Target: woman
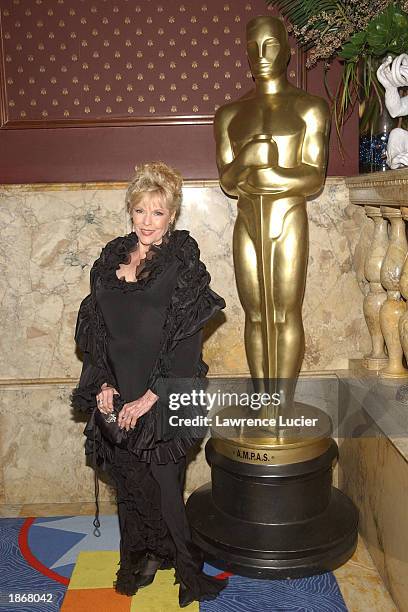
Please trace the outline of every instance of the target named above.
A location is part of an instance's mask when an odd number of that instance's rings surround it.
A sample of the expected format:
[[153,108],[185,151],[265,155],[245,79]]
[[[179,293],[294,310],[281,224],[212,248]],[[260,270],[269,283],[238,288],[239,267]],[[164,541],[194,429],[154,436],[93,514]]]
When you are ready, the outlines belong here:
[[[174,221],[180,207],[182,194],[182,179],[179,173],[159,161],[138,166],[126,194],[127,208],[133,223],[133,231],[124,237],[118,237],[106,244],[91,270],[91,292],[81,303],[74,337],[84,356],[79,384],[72,394],[72,407],[91,414],[84,432],[86,436],[85,453],[93,455],[94,461],[110,474],[116,488],[121,539],[120,546],[120,566],[114,586],[118,592],[130,595],[153,581],[157,569],[176,567],[176,583],[180,583],[179,603],[182,608],[195,600],[214,599],[227,583],[202,573],[203,553],[192,541],[182,495],[186,465],[186,451],[201,437],[169,425],[168,389],[162,382],[183,378],[193,382],[205,377],[208,367],[202,359],[202,334],[204,324],[219,310],[225,307],[225,301],[209,287],[210,276],[200,258],[199,247],[187,230],[173,230]],[[120,444],[113,444],[103,436],[95,418],[95,409],[108,416],[119,396],[124,403],[118,417],[118,424],[127,439]],[[99,527],[98,504],[94,525]]]

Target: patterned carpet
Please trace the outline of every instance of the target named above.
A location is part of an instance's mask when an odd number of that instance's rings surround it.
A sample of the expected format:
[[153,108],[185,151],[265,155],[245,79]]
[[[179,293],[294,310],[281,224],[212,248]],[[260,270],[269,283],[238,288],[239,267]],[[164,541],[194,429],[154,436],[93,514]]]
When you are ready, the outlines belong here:
[[[112,586],[119,560],[118,546],[119,538],[119,528],[117,515],[102,515],[101,519],[101,537],[94,537],[91,516],[62,516],[42,518],[0,518],[0,612],[54,612],[60,610],[67,612],[178,612],[178,585],[174,585],[174,570],[163,570],[158,573],[152,585],[139,591],[133,598],[116,594]],[[229,583],[216,600],[201,603],[195,602],[184,609],[199,612],[347,612],[347,608],[333,573],[326,574],[305,579],[285,580],[256,580],[230,574]],[[203,570],[208,574],[223,577],[226,573],[206,563]]]

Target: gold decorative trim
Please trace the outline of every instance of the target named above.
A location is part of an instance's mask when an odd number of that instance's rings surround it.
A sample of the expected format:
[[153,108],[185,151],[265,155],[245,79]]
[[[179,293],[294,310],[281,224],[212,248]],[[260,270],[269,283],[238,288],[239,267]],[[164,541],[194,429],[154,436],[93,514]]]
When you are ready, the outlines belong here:
[[[0,379],[0,387],[15,386],[48,385],[76,385],[80,378],[68,377],[65,378],[29,378],[25,379],[21,378],[9,379]],[[337,377],[336,370],[330,371],[302,371],[298,374],[300,378],[333,378]],[[212,374],[207,376],[208,379],[243,378],[250,376],[249,372],[243,372],[229,373],[222,373]]]
[[79,382],[79,378],[37,378],[19,379],[0,379],[0,387],[15,386],[53,385],[75,385]]
[[295,444],[257,445],[253,445],[212,437],[212,443],[216,451],[229,459],[243,463],[259,465],[277,465],[298,463],[310,460],[320,456],[326,452],[330,446],[332,438],[312,439]]
[[102,120],[96,118],[91,120],[81,119],[58,119],[50,121],[44,120],[38,120],[4,121],[1,126],[1,130],[34,129],[83,128],[118,127],[131,127],[136,125],[153,126],[184,125],[212,125],[214,120],[214,115],[208,115],[204,114],[200,115],[151,116],[128,117]]
[[[114,181],[110,182],[95,182],[63,183],[32,183],[20,184],[16,183],[4,184],[0,184],[0,190],[9,191],[13,190],[26,192],[49,191],[59,191],[68,190],[72,191],[87,190],[125,190],[130,182],[127,181]],[[219,183],[219,179],[184,179],[184,188],[202,188],[217,187],[221,189]],[[337,184],[345,181],[345,177],[339,176],[334,176],[326,178],[326,183],[331,184]]]
[[[43,191],[60,191],[67,190],[71,191],[92,190],[126,190],[130,181],[121,181],[115,182],[97,182],[75,183],[49,183],[17,184],[0,184],[0,189],[4,191],[11,190],[34,192]],[[218,179],[184,179],[184,187],[197,187],[201,188],[210,187],[220,187]]]

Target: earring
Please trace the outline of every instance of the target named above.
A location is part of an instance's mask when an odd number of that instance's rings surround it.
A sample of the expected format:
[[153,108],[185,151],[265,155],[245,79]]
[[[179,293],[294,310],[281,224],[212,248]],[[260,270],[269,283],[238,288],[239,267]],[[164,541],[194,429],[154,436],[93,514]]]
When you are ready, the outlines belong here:
[[167,237],[170,237],[173,232],[174,228],[174,220],[173,222],[169,223],[168,229],[166,233]]

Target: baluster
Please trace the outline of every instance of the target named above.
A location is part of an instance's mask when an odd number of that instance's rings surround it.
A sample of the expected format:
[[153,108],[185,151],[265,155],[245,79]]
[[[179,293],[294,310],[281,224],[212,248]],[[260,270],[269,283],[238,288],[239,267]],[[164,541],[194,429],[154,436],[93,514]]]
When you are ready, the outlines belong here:
[[380,279],[383,286],[387,291],[387,298],[380,310],[380,324],[388,352],[389,360],[387,366],[380,371],[379,376],[383,378],[402,378],[408,376],[408,370],[403,367],[402,361],[403,353],[399,335],[399,330],[398,326],[401,315],[406,311],[406,304],[401,298],[399,284],[402,268],[406,258],[408,246],[405,231],[405,226],[400,209],[386,206],[382,206],[381,211],[384,217],[390,221],[391,227],[389,245],[381,269]]
[[381,284],[380,279],[381,267],[388,248],[388,221],[383,218],[380,207],[369,206],[365,206],[366,215],[374,221],[374,229],[371,247],[368,251],[365,259],[364,272],[365,277],[369,282],[369,294],[364,298],[363,305],[363,310],[367,326],[371,337],[372,349],[370,353],[366,355],[363,364],[367,369],[374,370],[379,370],[385,367],[388,362],[388,358],[384,351],[384,338],[381,330],[379,314],[382,305],[387,298],[387,294]]
[[[408,309],[402,315],[399,321],[399,330],[400,340],[405,357],[408,364]],[[400,292],[406,301],[408,298],[408,257],[406,257],[402,270],[399,284]],[[408,207],[401,207],[402,218],[403,218],[405,222],[408,221]]]

